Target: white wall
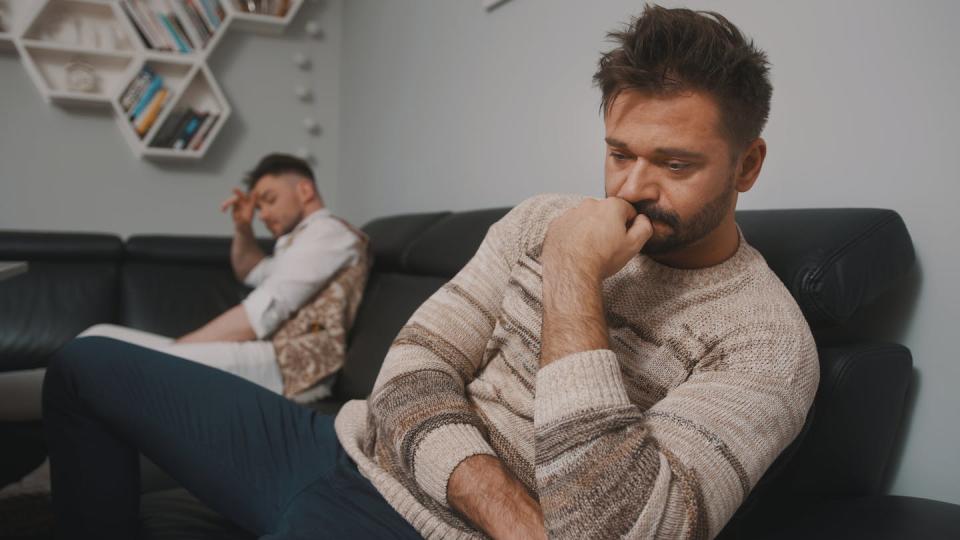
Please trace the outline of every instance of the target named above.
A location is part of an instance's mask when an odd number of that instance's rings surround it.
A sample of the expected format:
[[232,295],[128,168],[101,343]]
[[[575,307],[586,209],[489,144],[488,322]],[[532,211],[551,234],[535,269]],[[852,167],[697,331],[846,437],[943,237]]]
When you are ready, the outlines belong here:
[[[133,155],[109,112],[57,108],[42,101],[15,52],[0,53],[0,228],[13,229],[102,231],[128,235],[140,233],[199,234],[230,234],[230,219],[219,212],[219,204],[263,154],[273,151],[293,152],[301,146],[311,149],[317,160],[318,185],[330,204],[336,206],[337,155],[341,0],[329,0],[323,4],[307,2],[284,36],[264,36],[232,29],[211,56],[209,64],[234,111],[203,162],[161,163],[141,160]],[[299,81],[315,89],[314,103],[299,102],[292,88]],[[305,35],[302,28],[307,20],[317,20],[326,33],[320,42]],[[320,137],[308,135],[302,125],[303,117],[313,115],[325,129]],[[314,60],[310,71],[302,71],[293,64],[292,55],[301,50]]]
[[[960,503],[960,442],[956,420],[960,415],[960,365],[950,338],[960,317],[959,257],[956,239],[960,226],[957,146],[960,121],[960,66],[954,55],[960,3],[943,1],[908,2],[863,0],[784,2],[729,0],[723,2],[691,1],[686,6],[721,10],[767,50],[773,63],[774,104],[766,136],[771,151],[757,188],[740,200],[743,208],[870,206],[894,208],[903,215],[917,246],[920,268],[904,289],[873,310],[884,322],[871,333],[910,346],[916,365],[915,399],[902,456],[894,470],[892,492]],[[607,48],[603,35],[643,6],[636,0],[513,0],[489,14],[480,9],[480,0],[409,0],[402,2],[355,0],[345,3],[343,19],[339,210],[357,222],[388,213],[510,205],[537,192],[556,191],[602,194],[602,125],[597,109],[600,98],[589,82],[600,51]]]

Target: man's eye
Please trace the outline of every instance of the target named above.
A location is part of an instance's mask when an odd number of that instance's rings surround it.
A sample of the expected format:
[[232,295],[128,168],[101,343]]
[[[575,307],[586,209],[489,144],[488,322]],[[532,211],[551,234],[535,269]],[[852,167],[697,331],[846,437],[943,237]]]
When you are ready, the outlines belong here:
[[666,164],[668,169],[673,172],[680,172],[688,168],[690,164],[688,163],[675,161],[671,161]]
[[611,152],[610,155],[615,161],[623,161],[627,159],[627,158],[624,154],[617,152]]

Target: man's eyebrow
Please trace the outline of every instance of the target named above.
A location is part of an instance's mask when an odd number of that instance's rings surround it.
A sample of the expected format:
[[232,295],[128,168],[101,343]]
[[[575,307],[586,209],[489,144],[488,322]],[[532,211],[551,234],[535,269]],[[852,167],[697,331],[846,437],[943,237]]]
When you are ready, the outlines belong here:
[[699,160],[703,160],[707,157],[705,154],[693,151],[677,148],[666,147],[664,148],[656,148],[654,151],[655,154],[675,157]]
[[626,149],[627,145],[626,143],[614,138],[610,137],[605,137],[605,141],[609,146],[617,148]]
[[[698,160],[704,160],[707,156],[703,153],[672,147],[662,147],[654,149],[654,153],[658,155]],[[604,142],[611,147],[625,150],[628,149],[628,144],[613,137],[606,137]]]

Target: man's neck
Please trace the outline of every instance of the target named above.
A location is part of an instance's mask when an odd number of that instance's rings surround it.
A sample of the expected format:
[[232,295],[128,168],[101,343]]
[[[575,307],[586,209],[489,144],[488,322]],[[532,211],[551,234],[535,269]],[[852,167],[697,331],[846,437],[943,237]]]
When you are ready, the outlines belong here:
[[732,257],[737,252],[741,238],[732,212],[720,225],[704,238],[681,250],[666,254],[650,256],[657,262],[666,266],[681,269],[696,269],[710,267],[721,263]]

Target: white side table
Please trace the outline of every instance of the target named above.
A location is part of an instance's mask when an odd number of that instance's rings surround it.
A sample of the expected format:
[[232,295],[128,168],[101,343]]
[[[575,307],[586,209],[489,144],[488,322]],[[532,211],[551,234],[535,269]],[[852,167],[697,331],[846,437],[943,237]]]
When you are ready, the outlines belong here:
[[25,262],[8,262],[0,261],[0,281],[10,278],[27,271],[29,265]]

